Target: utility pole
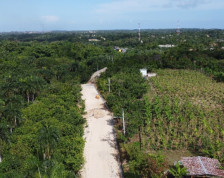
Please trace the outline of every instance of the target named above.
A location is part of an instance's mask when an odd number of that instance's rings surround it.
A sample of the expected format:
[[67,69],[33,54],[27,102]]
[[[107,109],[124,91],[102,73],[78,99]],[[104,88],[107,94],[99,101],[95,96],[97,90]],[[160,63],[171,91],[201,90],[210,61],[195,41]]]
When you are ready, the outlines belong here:
[[177,30],[176,31],[177,35],[180,35],[180,21],[178,19],[177,24]]
[[140,43],[141,41],[141,36],[140,25],[142,24],[138,23],[138,29],[139,27],[138,33],[139,39],[138,37]]
[[125,136],[125,124],[124,113],[124,109],[122,107],[122,113],[123,125],[123,133]]
[[111,92],[110,87],[111,81],[109,77],[108,80],[109,94]]

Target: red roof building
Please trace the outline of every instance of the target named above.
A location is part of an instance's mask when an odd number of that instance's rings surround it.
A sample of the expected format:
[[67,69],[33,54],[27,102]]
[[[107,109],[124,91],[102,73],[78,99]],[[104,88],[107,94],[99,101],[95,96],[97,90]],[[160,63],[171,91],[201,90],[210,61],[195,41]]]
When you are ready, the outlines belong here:
[[180,161],[183,165],[188,171],[188,175],[191,176],[211,176],[224,177],[224,170],[220,169],[221,164],[219,162],[217,159],[207,158],[208,157],[203,157],[197,156],[199,157],[183,157]]

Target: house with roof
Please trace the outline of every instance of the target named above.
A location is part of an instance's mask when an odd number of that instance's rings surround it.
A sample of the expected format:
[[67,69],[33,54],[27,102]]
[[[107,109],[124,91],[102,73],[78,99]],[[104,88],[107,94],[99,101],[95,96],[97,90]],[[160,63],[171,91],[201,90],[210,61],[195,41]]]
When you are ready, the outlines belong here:
[[122,53],[126,53],[128,48],[123,48],[116,46],[115,45],[114,50],[115,50]]
[[196,157],[183,157],[179,162],[178,160],[179,165],[181,165],[186,168],[187,168],[188,174],[187,172],[187,177],[193,178],[202,177],[224,177],[224,171],[222,168],[221,170],[221,165],[219,161],[216,159],[209,158],[205,157],[198,156]]
[[172,48],[176,46],[172,44],[166,44],[164,45],[158,45],[159,48]]

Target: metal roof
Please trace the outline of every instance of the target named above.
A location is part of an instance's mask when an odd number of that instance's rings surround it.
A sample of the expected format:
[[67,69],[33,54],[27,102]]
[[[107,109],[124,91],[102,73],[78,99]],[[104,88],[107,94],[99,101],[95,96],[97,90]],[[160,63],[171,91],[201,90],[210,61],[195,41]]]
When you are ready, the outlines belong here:
[[201,157],[200,156],[196,157],[182,157],[180,161],[182,162],[183,166],[187,168],[188,172],[188,175],[194,176],[195,175],[209,175],[213,176],[224,177],[224,170],[221,170],[220,168],[220,164],[218,160],[216,159],[209,158],[205,157]]

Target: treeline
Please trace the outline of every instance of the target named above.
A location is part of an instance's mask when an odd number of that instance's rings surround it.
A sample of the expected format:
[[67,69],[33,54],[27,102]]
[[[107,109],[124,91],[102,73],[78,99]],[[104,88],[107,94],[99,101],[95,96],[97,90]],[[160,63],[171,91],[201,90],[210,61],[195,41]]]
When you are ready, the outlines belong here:
[[0,177],[75,177],[84,163],[83,156],[84,141],[82,137],[85,120],[81,117],[84,111],[84,106],[80,92],[81,88],[79,83],[88,81],[92,72],[96,70],[97,66],[102,67],[107,64],[107,61],[97,63],[97,59],[101,59],[107,49],[89,44],[87,45],[65,41],[55,42],[38,42],[32,41],[28,42],[8,41],[0,41],[0,128]]
[[223,75],[224,77],[224,50],[220,48],[217,48],[213,50],[203,50],[196,48],[189,44],[182,44],[175,48],[169,50],[165,52],[162,56],[162,67],[166,68],[181,69],[187,69],[198,70],[202,71],[211,76],[219,82],[224,81]]

